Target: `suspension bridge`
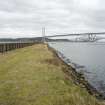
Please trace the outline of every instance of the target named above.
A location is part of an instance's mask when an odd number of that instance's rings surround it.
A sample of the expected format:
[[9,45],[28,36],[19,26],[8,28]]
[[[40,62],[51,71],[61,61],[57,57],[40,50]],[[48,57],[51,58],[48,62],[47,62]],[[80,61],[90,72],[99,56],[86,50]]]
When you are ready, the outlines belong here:
[[[44,28],[42,32],[43,32],[42,36],[43,34],[43,40],[44,42],[46,38],[55,38],[66,37],[73,36],[77,36],[76,39],[75,37],[75,41],[78,41],[82,39],[80,38],[83,37],[82,38],[86,36],[87,36],[87,40],[90,41],[94,41],[102,39],[105,39],[105,37],[101,37],[99,36],[105,35],[105,32],[93,33],[84,33],[72,34],[68,34],[58,35],[54,35],[46,36],[45,34],[45,30]],[[78,37],[79,36],[81,36],[81,37]]]

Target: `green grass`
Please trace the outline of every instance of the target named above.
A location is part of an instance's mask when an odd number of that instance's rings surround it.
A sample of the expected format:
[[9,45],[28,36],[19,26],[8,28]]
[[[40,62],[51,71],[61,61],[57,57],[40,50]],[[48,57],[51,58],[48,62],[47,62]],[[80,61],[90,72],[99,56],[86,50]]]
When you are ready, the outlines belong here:
[[66,70],[66,65],[62,64],[62,63],[58,58],[54,57],[52,52],[48,50],[47,46],[46,45],[38,44],[40,45],[35,45],[33,46],[15,50],[2,55],[1,53],[0,58],[0,105],[105,105],[105,103],[104,102],[100,102],[93,97],[94,96],[90,96],[86,90],[81,88],[80,87],[73,84],[72,79],[67,79],[67,75],[63,72],[62,67],[63,69],[65,68]]

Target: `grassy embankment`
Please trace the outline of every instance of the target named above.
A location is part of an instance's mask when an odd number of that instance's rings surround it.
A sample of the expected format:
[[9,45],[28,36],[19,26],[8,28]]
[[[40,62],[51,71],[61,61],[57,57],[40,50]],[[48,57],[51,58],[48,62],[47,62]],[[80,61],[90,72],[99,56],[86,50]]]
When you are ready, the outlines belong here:
[[66,75],[63,71],[63,69],[67,69],[67,66],[62,63],[57,57],[54,57],[52,52],[48,50],[47,46],[39,44],[40,45],[35,45],[33,46],[15,50],[7,53],[3,55],[1,53],[0,58],[0,105],[105,105],[104,102],[100,102],[97,100],[92,96],[90,96],[86,90],[79,87],[74,84],[71,78],[67,79]]

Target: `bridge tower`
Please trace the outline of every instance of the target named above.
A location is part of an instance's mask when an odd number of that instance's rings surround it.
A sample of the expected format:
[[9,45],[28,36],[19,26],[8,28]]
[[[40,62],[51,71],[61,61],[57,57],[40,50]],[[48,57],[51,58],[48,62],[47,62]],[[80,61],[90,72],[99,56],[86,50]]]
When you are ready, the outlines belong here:
[[45,43],[46,41],[46,36],[45,38],[46,32],[45,31],[45,27],[43,27],[42,30],[42,42]]
[[96,39],[96,35],[90,34],[88,34],[88,37],[89,41],[95,41]]

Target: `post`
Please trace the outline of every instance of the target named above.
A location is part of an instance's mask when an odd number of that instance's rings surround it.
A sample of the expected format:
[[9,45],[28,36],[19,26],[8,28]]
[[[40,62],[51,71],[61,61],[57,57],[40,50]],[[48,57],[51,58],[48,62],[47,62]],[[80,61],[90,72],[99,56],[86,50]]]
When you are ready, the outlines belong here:
[[3,47],[3,52],[6,52],[6,44],[4,42]]

